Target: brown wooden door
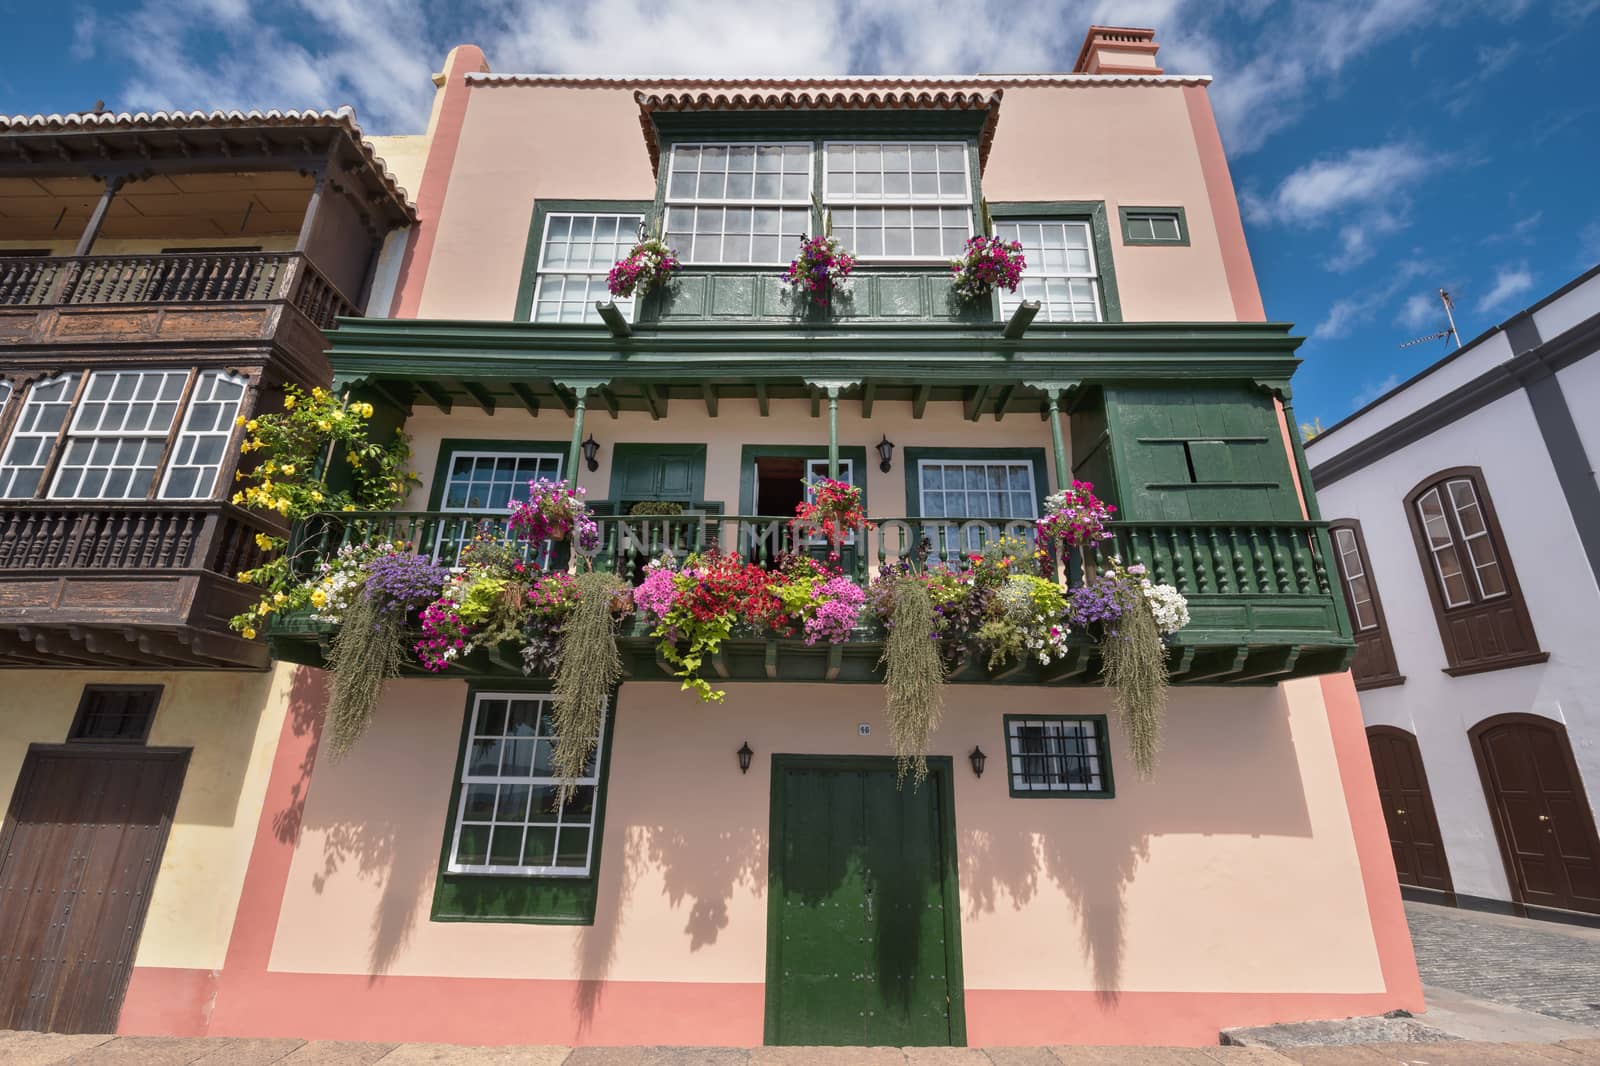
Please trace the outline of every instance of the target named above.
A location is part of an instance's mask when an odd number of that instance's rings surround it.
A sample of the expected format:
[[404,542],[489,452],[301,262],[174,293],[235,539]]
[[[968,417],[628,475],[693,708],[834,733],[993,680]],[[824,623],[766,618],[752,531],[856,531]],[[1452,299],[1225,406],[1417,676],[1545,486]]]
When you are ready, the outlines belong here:
[[23,764],[0,837],[0,1028],[77,1033],[114,1032],[148,901],[186,768],[187,750],[34,745]]
[[1398,878],[1401,884],[1452,892],[1453,886],[1425,771],[1415,737],[1405,730],[1387,726],[1371,726],[1367,732],[1380,800],[1383,807]]
[[1487,719],[1469,732],[1513,891],[1520,903],[1600,913],[1600,841],[1564,727],[1558,722],[1532,715],[1512,714]]

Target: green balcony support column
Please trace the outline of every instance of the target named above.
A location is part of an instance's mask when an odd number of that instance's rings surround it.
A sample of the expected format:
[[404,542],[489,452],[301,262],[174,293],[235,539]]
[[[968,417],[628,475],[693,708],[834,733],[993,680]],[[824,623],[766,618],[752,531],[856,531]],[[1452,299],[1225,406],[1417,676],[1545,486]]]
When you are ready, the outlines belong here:
[[1046,398],[1046,416],[1050,422],[1057,489],[1060,490],[1071,483],[1071,471],[1066,447],[1061,415],[1062,402],[1080,386],[1075,382],[1029,382],[1028,385],[1041,391]]
[[844,391],[860,384],[860,382],[828,381],[815,381],[806,383],[825,394],[828,398],[829,444],[828,458],[830,479],[837,479],[839,475],[838,410],[838,399]]
[[578,380],[557,380],[555,384],[570,391],[575,397],[573,412],[573,427],[566,468],[566,477],[569,483],[575,486],[577,482],[587,400],[589,393],[609,384],[609,379],[582,379]]

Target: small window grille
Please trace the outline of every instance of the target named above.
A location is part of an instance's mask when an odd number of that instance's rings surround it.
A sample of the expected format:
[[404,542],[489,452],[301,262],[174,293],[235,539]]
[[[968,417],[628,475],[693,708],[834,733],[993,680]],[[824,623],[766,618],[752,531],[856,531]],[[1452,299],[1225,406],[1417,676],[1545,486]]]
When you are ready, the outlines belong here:
[[1111,796],[1112,788],[1105,719],[1102,715],[1079,718],[1005,716],[1007,769],[1010,776],[1011,792],[1015,796],[1056,795]]
[[83,690],[78,709],[67,739],[71,741],[93,742],[144,743],[148,738],[162,690],[161,686],[106,686],[90,685]]

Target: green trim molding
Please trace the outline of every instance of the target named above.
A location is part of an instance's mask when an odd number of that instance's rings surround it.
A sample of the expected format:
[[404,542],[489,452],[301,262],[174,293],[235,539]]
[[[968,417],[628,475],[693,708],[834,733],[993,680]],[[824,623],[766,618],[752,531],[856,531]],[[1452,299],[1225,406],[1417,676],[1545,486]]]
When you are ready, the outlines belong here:
[[[1190,233],[1184,208],[1180,206],[1143,207],[1139,206],[1119,206],[1119,217],[1121,238],[1124,245],[1133,246],[1154,246],[1173,247],[1188,246],[1190,242]],[[1169,240],[1134,237],[1129,232],[1129,217],[1146,215],[1170,215],[1176,217],[1180,237],[1174,240]]]
[[[1004,769],[1010,796],[1016,799],[1115,799],[1115,788],[1107,716],[1102,714],[1038,715],[1008,714],[1003,716],[1002,746]],[[1017,789],[1011,769],[1010,724],[1014,721],[1047,721],[1051,722],[1090,721],[1094,722],[1100,753],[1102,788],[1094,791],[1041,790]]]
[[[536,441],[505,439],[445,438],[440,443],[433,471],[427,510],[440,511],[448,478],[448,470],[456,453],[478,451],[521,455],[526,454],[551,453],[559,457],[564,469],[568,447],[568,441]],[[563,468],[562,473],[565,477],[567,473]]]
[[651,227],[652,205],[648,200],[611,200],[535,199],[524,256],[514,315],[516,321],[525,322],[531,320],[533,299],[537,280],[539,259],[546,219],[549,214],[563,212],[586,213],[624,213],[637,212],[643,215],[647,229]]
[[[990,219],[1044,219],[1086,221],[1090,224],[1101,283],[1105,320],[1113,324],[1123,321],[1117,282],[1105,201],[1011,201],[988,203]],[[999,318],[998,294],[995,294],[995,314]]]
[[[956,813],[953,784],[953,759],[948,756],[927,756],[928,778],[923,787],[933,788],[939,805],[945,957],[949,1003],[948,1019],[951,1047],[967,1045],[964,992],[964,964],[961,935],[961,911],[958,876]],[[785,768],[850,770],[871,769],[894,773],[895,765],[890,757],[876,756],[772,754],[768,844],[769,855],[779,855],[784,809]],[[775,993],[781,978],[781,917],[784,893],[781,862],[769,859],[764,1041],[772,1045],[777,1037],[778,1020]]]
[[1036,513],[1042,513],[1044,500],[1051,492],[1045,448],[943,447],[908,446],[903,448],[901,462],[903,466],[906,490],[906,515],[911,518],[921,518],[919,462],[923,460],[1026,460],[1032,463],[1036,501]]
[[459,809],[462,769],[467,750],[474,703],[479,693],[507,692],[546,695],[552,691],[549,682],[505,678],[469,682],[430,914],[430,920],[442,922],[487,922],[565,925],[594,925],[603,842],[605,814],[618,698],[613,690],[601,744],[599,780],[597,784],[590,872],[584,877],[520,876],[448,873],[449,855]]
[[[753,515],[756,498],[756,460],[760,457],[776,457],[826,460],[828,456],[828,442],[812,445],[784,445],[746,444],[742,446],[740,460],[739,515]],[[867,449],[862,446],[848,446],[840,445],[838,457],[852,461],[852,484],[861,489],[863,509],[867,508]]]

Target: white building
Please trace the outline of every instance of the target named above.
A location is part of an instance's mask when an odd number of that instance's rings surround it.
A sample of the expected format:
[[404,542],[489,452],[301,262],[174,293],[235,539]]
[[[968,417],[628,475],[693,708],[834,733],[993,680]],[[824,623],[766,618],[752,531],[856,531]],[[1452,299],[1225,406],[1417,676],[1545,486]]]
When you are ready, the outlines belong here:
[[1460,904],[1549,917],[1600,916],[1600,847],[1593,818],[1600,782],[1600,495],[1595,473],[1600,431],[1600,272],[1597,267],[1425,370],[1314,439],[1305,449],[1324,515],[1332,524],[1358,644],[1355,675],[1402,889],[1418,899],[1451,896]]

